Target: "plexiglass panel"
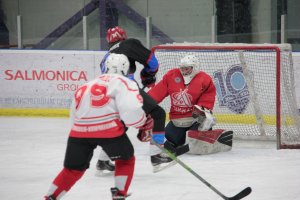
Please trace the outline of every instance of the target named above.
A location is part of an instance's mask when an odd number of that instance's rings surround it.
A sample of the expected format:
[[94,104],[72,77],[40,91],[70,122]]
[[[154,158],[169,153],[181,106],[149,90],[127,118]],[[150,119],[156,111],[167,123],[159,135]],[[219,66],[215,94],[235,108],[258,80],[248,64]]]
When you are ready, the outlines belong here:
[[46,49],[105,50],[107,46],[105,39],[105,33],[108,28],[118,25],[125,29],[129,37],[134,37],[141,40],[143,44],[150,43],[147,39],[146,18],[151,17],[152,33],[150,40],[151,46],[171,42],[217,42],[226,43],[230,42],[257,43],[281,43],[284,32],[284,41],[292,44],[294,50],[300,50],[300,28],[299,17],[300,2],[296,0],[280,1],[266,0],[262,1],[258,0],[204,0],[200,1],[196,0],[126,0],[120,1],[110,0],[11,0],[0,0],[0,42],[1,48],[29,48]]

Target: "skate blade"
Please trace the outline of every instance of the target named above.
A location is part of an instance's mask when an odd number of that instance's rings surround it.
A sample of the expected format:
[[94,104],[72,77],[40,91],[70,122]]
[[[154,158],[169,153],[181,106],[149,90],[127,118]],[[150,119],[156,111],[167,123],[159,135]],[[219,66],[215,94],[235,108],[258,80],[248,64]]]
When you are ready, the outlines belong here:
[[132,193],[126,193],[128,194],[124,197],[125,196],[113,196],[112,199],[114,200],[123,199],[128,197],[132,195]]
[[174,161],[172,161],[168,163],[163,163],[159,165],[153,166],[153,173],[156,173],[162,171],[171,167],[175,165],[177,162],[173,160]]
[[96,176],[101,177],[110,176],[114,174],[114,171],[102,170],[96,170],[95,175]]

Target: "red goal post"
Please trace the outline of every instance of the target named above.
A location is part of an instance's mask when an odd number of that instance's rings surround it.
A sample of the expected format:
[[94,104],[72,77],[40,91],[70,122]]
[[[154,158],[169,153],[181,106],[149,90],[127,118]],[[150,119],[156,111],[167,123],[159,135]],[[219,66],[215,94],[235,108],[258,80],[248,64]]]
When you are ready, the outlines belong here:
[[[156,46],[151,49],[158,60],[160,67],[157,76],[158,82],[162,77],[170,69],[178,67],[181,58],[186,55],[191,54],[196,55],[199,60],[198,70],[206,71],[213,79],[217,89],[216,103],[213,112],[217,119],[217,123],[216,128],[221,128],[234,131],[234,138],[268,140],[277,140],[277,149],[290,148],[300,149],[300,127],[298,111],[296,106],[296,102],[293,65],[291,53],[291,45],[287,44],[254,44],[214,43],[210,44],[194,43],[176,43]],[[170,105],[169,98],[160,103],[168,113]]]

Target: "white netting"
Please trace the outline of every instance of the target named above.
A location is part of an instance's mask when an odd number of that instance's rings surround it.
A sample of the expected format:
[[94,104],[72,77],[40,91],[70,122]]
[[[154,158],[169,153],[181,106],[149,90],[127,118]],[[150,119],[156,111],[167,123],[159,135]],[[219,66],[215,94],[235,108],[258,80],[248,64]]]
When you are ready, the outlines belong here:
[[[157,77],[159,81],[168,70],[178,67],[180,59],[186,55],[193,54],[197,56],[200,62],[199,70],[202,70],[211,75],[217,88],[217,95],[214,112],[218,122],[217,128],[230,129],[234,131],[235,136],[268,139],[276,139],[276,132],[281,133],[281,137],[277,138],[283,148],[288,144],[292,149],[294,145],[300,145],[299,119],[296,104],[294,85],[293,68],[291,56],[291,46],[287,44],[273,45],[275,44],[212,44],[190,43],[176,43],[172,44],[162,45],[154,47],[154,53],[158,60],[160,67]],[[168,113],[170,106],[169,97],[161,103]],[[277,88],[277,77],[280,82],[280,99],[276,97],[279,92],[279,88]],[[277,116],[281,116],[278,124]],[[277,73],[279,68],[282,73]],[[280,126],[280,130],[276,128]]]

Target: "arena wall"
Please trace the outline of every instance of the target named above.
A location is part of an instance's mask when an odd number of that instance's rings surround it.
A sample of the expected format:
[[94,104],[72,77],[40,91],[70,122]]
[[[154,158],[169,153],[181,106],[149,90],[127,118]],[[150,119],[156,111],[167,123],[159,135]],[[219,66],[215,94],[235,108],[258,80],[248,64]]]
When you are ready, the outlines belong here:
[[[72,93],[82,84],[96,77],[100,72],[99,64],[106,53],[105,51],[65,51],[43,50],[0,50],[0,87],[1,91],[0,100],[0,116],[36,116],[59,117],[67,117],[69,113],[68,109],[71,103]],[[298,108],[300,108],[300,78],[300,52],[293,52],[293,56],[295,73],[295,88]]]

